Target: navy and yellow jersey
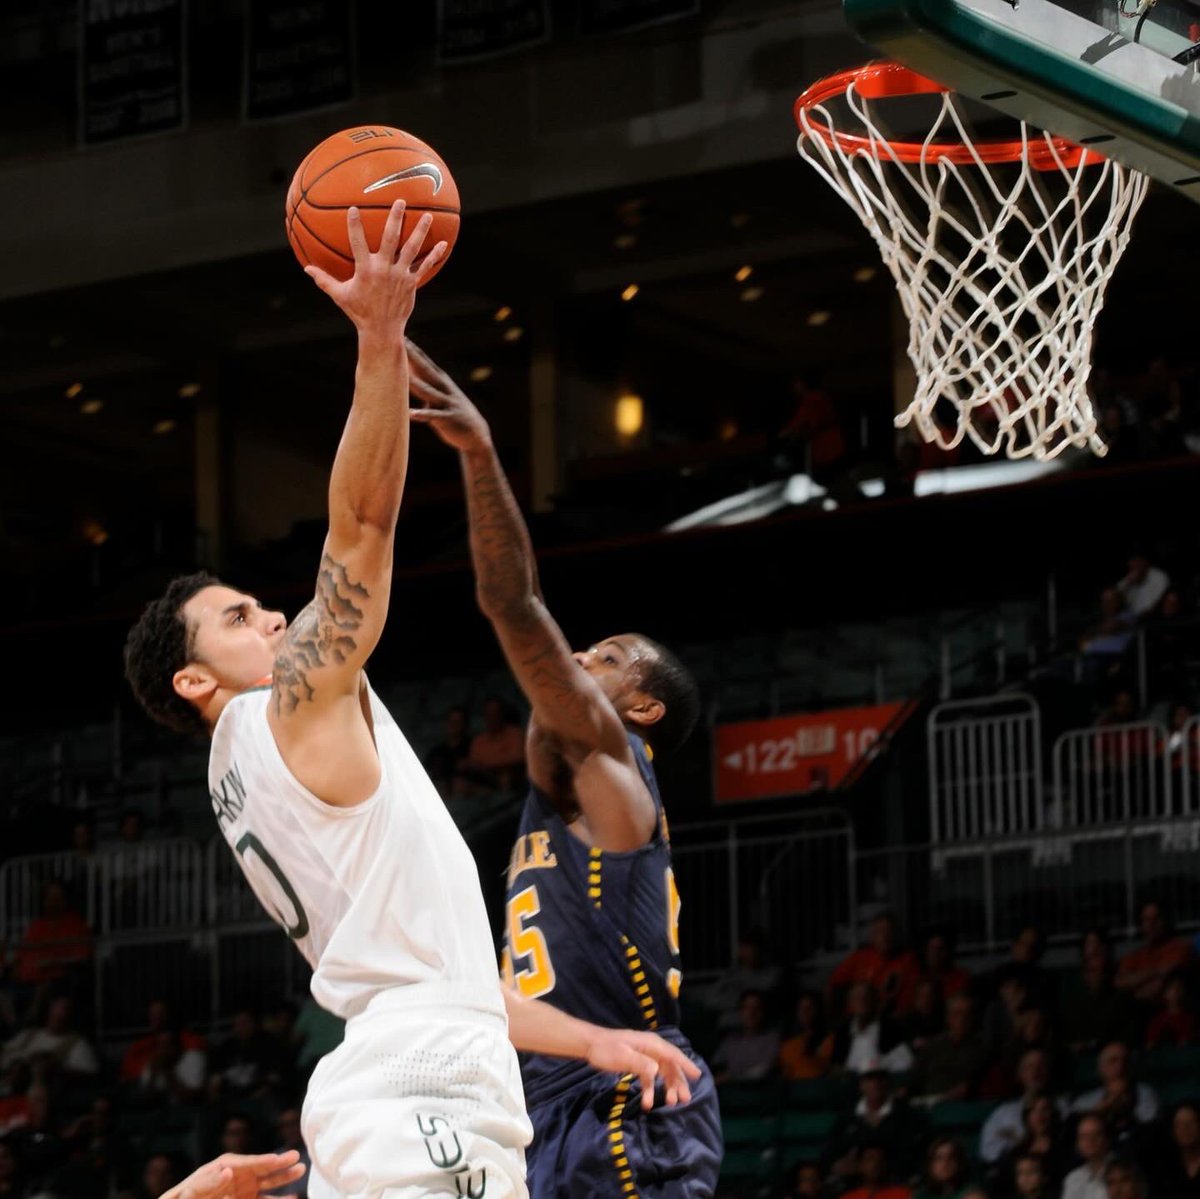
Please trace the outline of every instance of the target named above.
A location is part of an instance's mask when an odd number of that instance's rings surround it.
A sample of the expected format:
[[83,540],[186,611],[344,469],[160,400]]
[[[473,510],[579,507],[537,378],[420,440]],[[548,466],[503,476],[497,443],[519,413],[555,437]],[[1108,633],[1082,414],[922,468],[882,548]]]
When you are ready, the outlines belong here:
[[[506,918],[502,969],[506,980],[528,997],[540,999],[576,1017],[607,1027],[639,1028],[674,1033],[678,1023],[678,997],[681,979],[678,932],[680,903],[672,869],[667,825],[647,745],[630,733],[630,747],[659,814],[655,830],[648,844],[629,852],[611,852],[589,847],[571,833],[548,797],[533,787],[526,802],[508,872]],[[533,1054],[522,1057],[523,1077],[531,1105],[546,1087],[558,1090],[570,1074],[590,1069],[584,1064]]]

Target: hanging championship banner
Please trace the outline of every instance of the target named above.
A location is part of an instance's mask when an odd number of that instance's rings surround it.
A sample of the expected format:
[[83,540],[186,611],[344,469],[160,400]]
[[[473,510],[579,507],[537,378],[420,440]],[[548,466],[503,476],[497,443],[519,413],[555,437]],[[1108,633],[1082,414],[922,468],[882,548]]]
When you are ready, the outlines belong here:
[[78,91],[79,141],[86,145],[183,129],[186,122],[186,0],[79,0]]
[[437,21],[437,57],[440,64],[447,65],[493,57],[545,42],[550,34],[549,0],[438,0]]
[[700,9],[699,0],[581,0],[580,29],[584,35],[601,35],[623,33],[654,25],[697,15]]
[[353,7],[352,0],[249,0],[244,60],[243,117],[248,121],[279,118],[345,103],[352,99],[356,90]]

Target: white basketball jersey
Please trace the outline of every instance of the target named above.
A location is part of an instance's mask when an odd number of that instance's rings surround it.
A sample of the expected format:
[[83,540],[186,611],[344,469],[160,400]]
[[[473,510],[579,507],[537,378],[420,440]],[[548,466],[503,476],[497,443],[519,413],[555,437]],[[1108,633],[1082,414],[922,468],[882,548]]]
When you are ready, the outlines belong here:
[[269,687],[244,693],[228,703],[214,730],[209,763],[209,787],[217,822],[262,905],[285,929],[314,969],[310,991],[321,1006],[345,1019],[358,1014],[379,991],[419,983],[452,982],[465,985],[480,1005],[503,1010],[496,960],[474,859],[416,755],[379,698],[368,688],[381,776],[377,792],[358,806],[343,809],[322,802],[295,779],[283,760],[268,723]]

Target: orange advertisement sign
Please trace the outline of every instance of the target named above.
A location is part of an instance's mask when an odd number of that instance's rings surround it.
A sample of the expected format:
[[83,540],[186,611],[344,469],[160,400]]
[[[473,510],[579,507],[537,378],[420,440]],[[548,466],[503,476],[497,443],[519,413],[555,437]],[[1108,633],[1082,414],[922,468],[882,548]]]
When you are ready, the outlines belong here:
[[715,800],[720,803],[761,799],[836,788],[870,751],[881,734],[908,705],[908,700],[867,707],[848,708],[717,726],[715,732]]

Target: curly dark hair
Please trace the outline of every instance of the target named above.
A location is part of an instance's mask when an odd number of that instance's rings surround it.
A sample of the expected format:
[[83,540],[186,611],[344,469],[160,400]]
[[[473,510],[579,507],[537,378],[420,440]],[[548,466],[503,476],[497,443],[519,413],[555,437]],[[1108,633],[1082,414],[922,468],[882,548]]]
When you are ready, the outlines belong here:
[[647,738],[655,750],[666,752],[677,750],[689,737],[698,719],[700,711],[700,699],[698,687],[691,674],[677,656],[656,641],[639,634],[639,640],[653,652],[653,661],[647,664],[641,679],[642,689],[664,704],[664,716],[647,731]]
[[137,700],[152,719],[178,732],[198,737],[207,736],[207,726],[196,708],[176,693],[173,686],[173,675],[187,664],[193,652],[192,635],[181,612],[185,603],[204,588],[220,584],[220,580],[204,571],[172,579],[163,595],[148,604],[127,636],[124,652],[125,675]]

